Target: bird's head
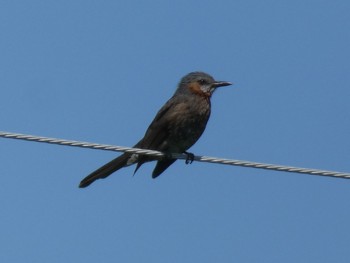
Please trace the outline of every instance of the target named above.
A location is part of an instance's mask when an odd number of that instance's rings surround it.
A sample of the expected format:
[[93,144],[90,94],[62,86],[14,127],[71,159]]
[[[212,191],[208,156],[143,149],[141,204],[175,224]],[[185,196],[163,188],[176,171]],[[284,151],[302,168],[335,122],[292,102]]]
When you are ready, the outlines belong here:
[[183,77],[180,82],[177,90],[176,93],[187,94],[193,94],[201,96],[208,98],[210,98],[214,91],[219,87],[232,85],[232,83],[225,81],[218,81],[214,80],[214,78],[208,74],[203,72],[192,72]]

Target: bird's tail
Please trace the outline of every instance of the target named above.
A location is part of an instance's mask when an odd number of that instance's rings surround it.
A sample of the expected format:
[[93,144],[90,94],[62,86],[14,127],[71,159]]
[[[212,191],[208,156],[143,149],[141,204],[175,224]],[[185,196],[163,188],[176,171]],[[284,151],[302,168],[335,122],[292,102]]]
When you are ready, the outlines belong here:
[[105,178],[114,172],[127,165],[127,162],[130,157],[130,154],[125,153],[109,162],[90,174],[81,181],[79,187],[83,188],[88,186],[96,180],[99,179]]

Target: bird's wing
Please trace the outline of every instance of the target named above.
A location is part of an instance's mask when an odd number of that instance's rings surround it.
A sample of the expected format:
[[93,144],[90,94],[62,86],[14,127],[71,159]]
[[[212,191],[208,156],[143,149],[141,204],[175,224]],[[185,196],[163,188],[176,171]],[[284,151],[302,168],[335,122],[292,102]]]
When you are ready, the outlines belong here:
[[137,147],[162,151],[166,151],[167,146],[166,142],[169,135],[170,127],[172,123],[176,122],[176,118],[179,118],[178,112],[183,110],[186,104],[180,98],[176,97],[172,97],[159,111],[152,122],[149,126],[146,132],[144,138],[135,146]]
[[177,160],[175,159],[164,159],[166,160],[162,160],[158,161],[154,169],[152,174],[152,178],[156,178],[157,177],[162,173],[172,164]]

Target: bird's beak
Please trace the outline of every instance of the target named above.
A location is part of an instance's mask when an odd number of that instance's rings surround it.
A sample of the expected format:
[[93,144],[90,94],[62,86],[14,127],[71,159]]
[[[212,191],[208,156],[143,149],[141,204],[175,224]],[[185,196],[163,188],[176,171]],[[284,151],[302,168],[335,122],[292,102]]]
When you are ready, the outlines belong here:
[[232,84],[231,82],[223,81],[216,81],[211,85],[216,88],[226,86],[232,85]]

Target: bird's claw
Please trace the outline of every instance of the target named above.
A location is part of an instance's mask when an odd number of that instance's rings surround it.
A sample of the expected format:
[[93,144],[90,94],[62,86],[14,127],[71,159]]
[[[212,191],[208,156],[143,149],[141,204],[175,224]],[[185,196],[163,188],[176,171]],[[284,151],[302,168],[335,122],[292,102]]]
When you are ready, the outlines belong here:
[[185,152],[184,152],[187,156],[185,162],[187,164],[191,164],[194,160],[194,154],[193,153]]

